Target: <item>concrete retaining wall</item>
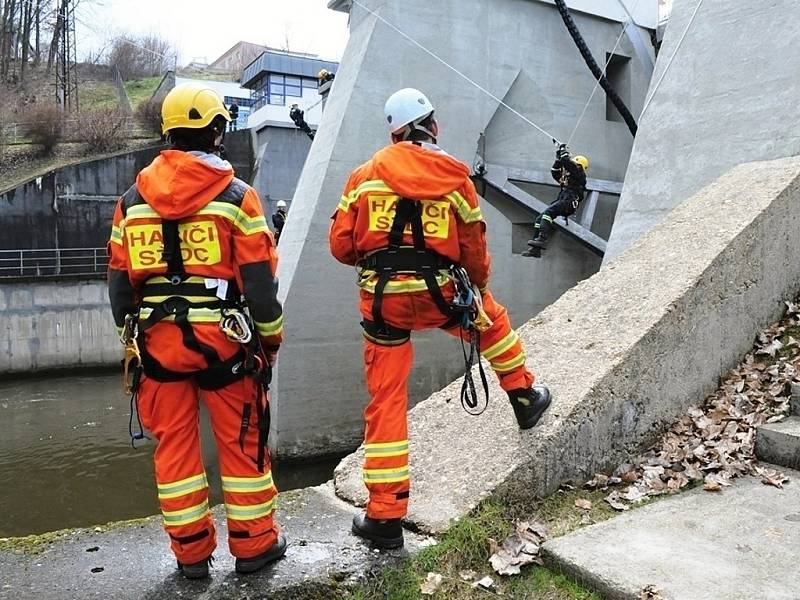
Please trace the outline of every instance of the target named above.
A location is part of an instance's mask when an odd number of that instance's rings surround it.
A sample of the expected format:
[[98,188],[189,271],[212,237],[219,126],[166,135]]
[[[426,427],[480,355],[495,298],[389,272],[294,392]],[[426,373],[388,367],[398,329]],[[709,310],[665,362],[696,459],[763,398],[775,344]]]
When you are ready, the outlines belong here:
[[116,200],[135,180],[136,174],[158,154],[161,146],[157,146],[73,165],[49,172],[10,190],[0,193],[0,249],[10,249],[88,247],[105,247]]
[[108,303],[105,281],[65,281],[47,283],[4,283],[0,285],[0,374],[27,372],[45,369],[82,367],[119,364],[121,350]]
[[[539,426],[528,432],[519,432],[505,395],[493,381],[490,409],[480,418],[467,417],[458,404],[459,380],[411,410],[410,420],[412,490],[410,520],[424,530],[441,530],[492,492],[518,499],[553,493],[563,481],[581,481],[634,455],[663,431],[690,405],[699,402],[716,387],[719,375],[736,364],[750,348],[759,330],[782,315],[783,301],[792,298],[800,288],[800,157],[739,166],[674,210],[667,219],[593,277],[575,287],[519,330],[528,352],[528,364],[552,390],[555,401]],[[346,458],[336,472],[337,493],[346,498],[361,503],[365,496],[360,471],[361,453]]]

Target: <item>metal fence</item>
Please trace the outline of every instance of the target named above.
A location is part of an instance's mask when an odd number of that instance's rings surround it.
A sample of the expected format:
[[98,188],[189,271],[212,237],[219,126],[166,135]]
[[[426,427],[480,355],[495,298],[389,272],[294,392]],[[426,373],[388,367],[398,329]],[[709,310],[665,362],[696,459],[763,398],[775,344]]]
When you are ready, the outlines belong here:
[[19,278],[51,278],[82,276],[101,276],[105,274],[108,266],[108,260],[106,248],[62,248],[58,249],[36,249],[0,250],[0,281]]

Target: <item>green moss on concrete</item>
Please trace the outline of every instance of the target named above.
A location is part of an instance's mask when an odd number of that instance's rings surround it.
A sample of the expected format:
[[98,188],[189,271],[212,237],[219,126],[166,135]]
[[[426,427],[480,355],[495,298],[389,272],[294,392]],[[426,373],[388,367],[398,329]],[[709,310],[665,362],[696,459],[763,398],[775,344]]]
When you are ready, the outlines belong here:
[[132,519],[123,521],[111,522],[91,528],[69,528],[47,533],[18,537],[0,538],[0,552],[9,552],[19,554],[40,554],[56,543],[77,535],[103,533],[123,529],[139,527],[159,519],[159,516],[142,518]]

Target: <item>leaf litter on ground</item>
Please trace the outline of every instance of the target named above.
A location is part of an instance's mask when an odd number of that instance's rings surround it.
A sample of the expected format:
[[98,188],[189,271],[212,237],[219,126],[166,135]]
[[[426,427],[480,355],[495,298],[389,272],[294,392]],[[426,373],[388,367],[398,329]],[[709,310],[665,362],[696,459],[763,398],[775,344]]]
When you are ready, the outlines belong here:
[[758,335],[754,351],[746,355],[742,363],[723,377],[719,389],[707,398],[702,406],[690,407],[658,442],[634,462],[621,465],[611,475],[598,474],[583,487],[611,492],[604,499],[614,510],[623,511],[650,497],[675,493],[693,483],[701,483],[706,491],[719,492],[732,484],[732,480],[742,475],[758,475],[764,484],[780,488],[788,479],[783,473],[759,466],[755,456],[756,429],[766,423],[780,422],[790,413],[792,385],[800,381],[800,343],[786,331],[800,327],[800,303],[786,302],[787,310],[782,320],[770,326]]
[[515,527],[515,531],[511,534],[499,545],[494,539],[489,539],[491,555],[489,560],[492,567],[498,575],[518,575],[521,571],[521,567],[530,564],[544,565],[539,553],[542,544],[547,538],[547,527],[542,521],[519,521]]

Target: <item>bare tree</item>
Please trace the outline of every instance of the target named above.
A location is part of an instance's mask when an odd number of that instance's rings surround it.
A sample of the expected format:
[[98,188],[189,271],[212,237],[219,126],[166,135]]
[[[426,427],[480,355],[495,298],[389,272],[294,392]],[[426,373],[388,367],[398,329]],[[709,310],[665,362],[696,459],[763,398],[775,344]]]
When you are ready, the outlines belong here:
[[169,41],[154,34],[137,37],[121,35],[112,40],[108,59],[109,65],[116,67],[124,79],[160,75],[171,67],[176,59],[176,52]]

